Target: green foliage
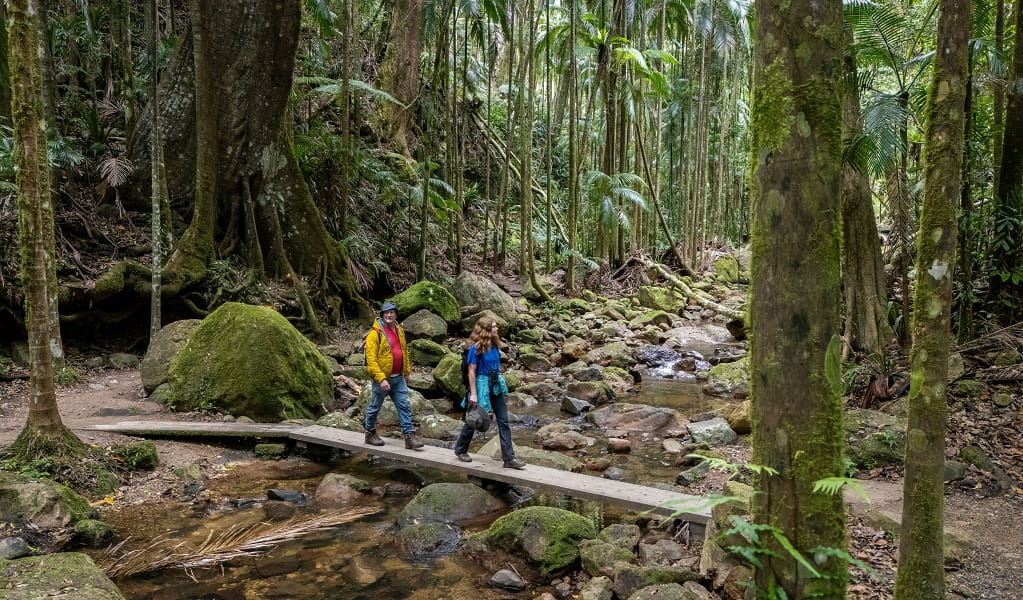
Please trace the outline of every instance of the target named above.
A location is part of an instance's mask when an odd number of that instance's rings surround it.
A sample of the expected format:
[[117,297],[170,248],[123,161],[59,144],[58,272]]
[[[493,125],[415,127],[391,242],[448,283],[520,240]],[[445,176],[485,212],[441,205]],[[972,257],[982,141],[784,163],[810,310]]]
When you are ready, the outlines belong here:
[[848,486],[852,490],[861,498],[865,501],[869,503],[870,501],[860,481],[856,479],[845,477],[831,477],[818,480],[814,482],[813,493],[822,493],[833,496],[841,493],[844,487]]

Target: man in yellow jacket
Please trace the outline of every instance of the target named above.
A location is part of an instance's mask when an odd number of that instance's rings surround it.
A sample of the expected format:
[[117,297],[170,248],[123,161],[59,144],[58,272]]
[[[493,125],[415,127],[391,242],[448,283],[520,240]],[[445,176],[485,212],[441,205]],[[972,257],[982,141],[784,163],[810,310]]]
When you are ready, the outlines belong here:
[[381,446],[385,443],[376,433],[376,423],[379,412],[386,396],[390,396],[395,405],[406,448],[420,451],[424,444],[414,434],[407,381],[411,368],[404,330],[397,322],[397,306],[392,302],[386,302],[381,308],[381,316],[377,318],[365,339],[365,352],[367,371],[373,380],[371,399],[367,408],[364,421],[365,434],[365,444]]

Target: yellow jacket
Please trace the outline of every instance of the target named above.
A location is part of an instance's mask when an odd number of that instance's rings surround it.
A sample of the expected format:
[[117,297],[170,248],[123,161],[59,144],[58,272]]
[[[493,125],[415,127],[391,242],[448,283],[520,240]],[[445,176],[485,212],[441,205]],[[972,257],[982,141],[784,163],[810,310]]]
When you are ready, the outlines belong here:
[[[384,333],[382,320],[377,318],[365,339],[365,354],[367,371],[375,381],[381,382],[386,378],[396,374],[391,372],[393,365],[393,357],[386,333]],[[404,330],[400,325],[396,323],[397,333],[403,358],[403,366],[401,375],[408,376],[411,371],[410,358]]]

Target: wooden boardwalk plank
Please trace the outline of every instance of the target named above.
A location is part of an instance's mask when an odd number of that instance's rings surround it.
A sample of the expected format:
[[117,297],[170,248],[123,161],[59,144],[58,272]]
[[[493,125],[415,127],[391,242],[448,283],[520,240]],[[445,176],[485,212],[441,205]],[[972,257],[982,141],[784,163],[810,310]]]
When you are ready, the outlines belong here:
[[167,421],[123,421],[118,423],[94,425],[87,428],[91,430],[108,431],[136,435],[161,435],[241,437],[261,437],[288,438],[292,432],[304,426],[296,424],[245,423]]
[[342,449],[353,453],[366,454],[462,474],[471,477],[530,487],[574,497],[617,505],[634,510],[649,510],[655,514],[674,517],[696,524],[701,530],[711,517],[704,498],[645,486],[530,464],[523,470],[505,469],[502,461],[472,453],[473,462],[469,463],[458,462],[450,449],[427,445],[420,451],[406,449],[401,440],[386,439],[383,447],[365,445],[363,433],[314,425],[306,426],[291,424],[172,422],[131,421],[90,427],[90,429],[145,435],[236,436],[289,438],[297,441]]

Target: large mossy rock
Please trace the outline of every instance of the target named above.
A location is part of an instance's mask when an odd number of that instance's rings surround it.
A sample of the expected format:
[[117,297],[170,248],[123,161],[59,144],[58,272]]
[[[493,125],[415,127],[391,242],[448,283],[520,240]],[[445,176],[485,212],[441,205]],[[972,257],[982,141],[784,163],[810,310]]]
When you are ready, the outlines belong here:
[[684,295],[672,288],[647,286],[642,286],[637,293],[637,298],[641,307],[668,312],[677,312],[687,305],[687,300]]
[[402,325],[405,330],[407,339],[411,340],[428,339],[437,342],[443,341],[447,336],[447,324],[443,318],[425,309],[421,309],[405,318]]
[[748,358],[745,357],[737,361],[726,363],[720,363],[714,366],[709,370],[707,384],[702,388],[705,394],[717,396],[728,396],[736,394],[742,395],[748,393],[750,375]]
[[62,528],[86,518],[90,515],[91,509],[87,500],[64,485],[48,480],[35,480],[15,473],[0,471],[0,522],[29,523],[42,530]]
[[846,455],[856,467],[863,469],[902,464],[905,454],[905,438],[906,424],[905,420],[873,410],[855,409],[845,413],[845,426],[847,437]]
[[0,560],[0,596],[6,600],[40,600],[48,598],[67,598],[77,600],[125,600],[116,585],[98,568],[89,556],[81,553],[58,553],[11,560]]
[[623,341],[615,341],[600,347],[595,348],[586,353],[583,359],[588,363],[625,368],[632,368],[635,364],[635,360],[631,349]]
[[417,339],[409,342],[409,353],[413,365],[417,365],[436,366],[444,357],[452,354],[446,347],[436,342],[429,339]]
[[308,340],[284,317],[270,308],[227,302],[203,320],[171,363],[169,396],[171,409],[187,411],[217,411],[228,414],[247,416],[257,421],[274,422],[291,418],[314,418],[333,402],[334,382],[328,365],[314,344]]
[[517,322],[518,318],[515,302],[511,296],[502,289],[492,280],[469,272],[464,270],[448,287],[460,306],[469,308],[468,312],[475,313],[484,310],[491,310],[506,323],[512,326]]
[[496,520],[489,529],[474,536],[492,548],[504,550],[526,558],[538,564],[543,573],[547,574],[573,564],[579,557],[578,545],[584,540],[596,538],[596,533],[593,523],[588,519],[575,513],[552,507],[531,506],[517,510]]
[[453,354],[449,354],[442,358],[433,370],[432,374],[440,390],[447,397],[453,400],[459,400],[463,398],[468,391],[462,381],[461,364],[461,357]]
[[140,366],[140,375],[144,390],[148,394],[152,394],[155,389],[169,380],[170,363],[187,341],[192,332],[202,321],[197,319],[186,319],[171,323],[160,329],[151,341]]
[[397,518],[397,524],[399,528],[415,523],[437,522],[450,523],[457,523],[476,518],[503,508],[504,504],[482,488],[470,483],[435,483],[425,487],[406,505]]
[[[539,449],[513,443],[513,448],[516,458],[525,462],[530,465],[536,465],[573,472],[581,472],[585,465],[581,462],[560,452]],[[502,458],[499,439],[496,434],[478,450],[479,454],[497,460]]]
[[441,285],[424,279],[395,296],[392,300],[398,307],[399,316],[403,318],[423,309],[441,317],[449,325],[457,323],[460,315],[457,301],[447,289]]

